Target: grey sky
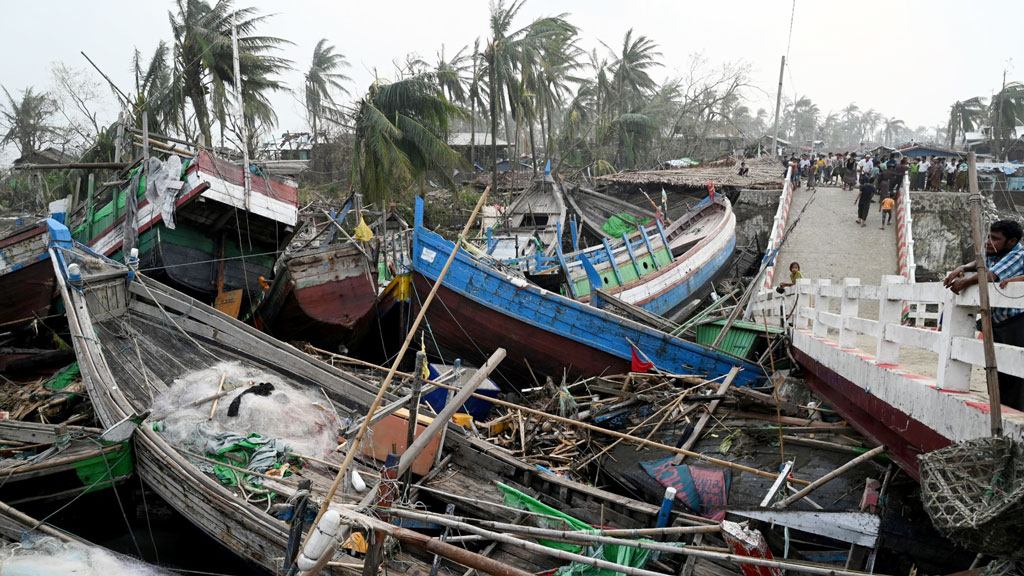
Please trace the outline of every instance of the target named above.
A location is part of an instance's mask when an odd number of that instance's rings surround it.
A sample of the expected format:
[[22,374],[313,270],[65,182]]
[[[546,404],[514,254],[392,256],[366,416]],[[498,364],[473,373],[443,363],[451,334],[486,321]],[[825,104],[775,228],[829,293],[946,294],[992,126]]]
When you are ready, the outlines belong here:
[[[978,0],[974,2],[866,0],[847,2],[797,0],[784,96],[808,95],[825,114],[852,102],[904,120],[908,126],[934,126],[946,120],[950,103],[973,96],[989,96],[1000,84],[1009,58],[1009,79],[1024,79],[1024,42],[1008,23],[1024,17],[1024,4],[1014,0]],[[274,15],[260,32],[293,41],[282,52],[297,68],[283,79],[298,92],[273,97],[280,120],[278,132],[305,128],[298,89],[315,43],[325,36],[350,60],[353,96],[364,93],[375,72],[382,77],[394,77],[393,61],[414,52],[431,63],[443,44],[449,54],[479,38],[486,40],[489,3],[483,0],[399,0],[370,2],[238,0],[236,5],[251,5]],[[517,23],[524,26],[535,17],[565,12],[581,30],[584,48],[599,46],[599,40],[617,48],[629,27],[659,43],[665,68],[655,73],[659,77],[682,74],[688,69],[692,53],[702,53],[710,64],[742,60],[751,65],[750,109],[773,108],[780,56],[786,53],[792,3],[788,1],[698,1],[528,0]],[[59,60],[79,69],[89,67],[78,51],[85,51],[124,90],[131,88],[130,60],[135,46],[148,58],[160,39],[171,40],[168,16],[172,1],[129,0],[37,0],[12,2],[6,6],[4,31],[0,36],[0,53],[4,54],[0,83],[14,94],[28,86],[50,87],[49,64]],[[110,102],[101,119],[108,123],[117,112]]]

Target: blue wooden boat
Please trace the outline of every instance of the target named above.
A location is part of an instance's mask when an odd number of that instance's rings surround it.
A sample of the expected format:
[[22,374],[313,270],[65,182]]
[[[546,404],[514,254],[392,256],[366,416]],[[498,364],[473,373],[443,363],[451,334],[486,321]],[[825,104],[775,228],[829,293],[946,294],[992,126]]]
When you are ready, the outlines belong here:
[[734,252],[736,223],[729,199],[721,196],[707,198],[667,227],[656,221],[651,226],[641,226],[634,232],[613,240],[603,239],[602,244],[563,254],[557,244],[555,256],[544,257],[539,254],[503,263],[519,267],[529,273],[531,280],[550,289],[564,282],[563,294],[585,302],[591,301],[592,288],[598,288],[618,299],[657,315],[668,316],[694,298],[702,298],[710,289],[712,280],[727,268]]
[[[679,374],[697,374],[712,378],[726,373],[735,365],[743,368],[734,382],[738,385],[751,385],[764,380],[764,371],[755,364],[680,339],[601,309],[544,289],[528,281],[515,269],[499,269],[460,250],[427,313],[430,334],[440,350],[472,363],[483,363],[488,352],[500,346],[507,350],[507,358],[492,377],[514,387],[531,386],[534,378],[550,377],[561,382],[564,369],[570,377],[584,377],[630,371],[634,344],[640,357],[646,356],[662,371]],[[423,227],[423,200],[417,197],[412,264],[415,290],[414,303],[419,304],[439,275],[453,248],[454,244]]]

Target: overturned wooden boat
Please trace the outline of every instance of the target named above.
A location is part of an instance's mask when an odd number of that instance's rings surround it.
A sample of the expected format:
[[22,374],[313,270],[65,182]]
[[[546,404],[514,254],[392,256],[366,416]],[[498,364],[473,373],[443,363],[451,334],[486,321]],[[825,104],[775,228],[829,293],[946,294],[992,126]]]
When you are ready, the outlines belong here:
[[120,484],[130,477],[134,468],[130,442],[126,439],[109,440],[103,436],[103,430],[58,424],[46,424],[0,419],[0,479],[3,483],[4,502],[10,505],[33,502],[67,499]]
[[[298,193],[295,185],[257,174],[250,174],[250,188],[246,189],[243,167],[200,150],[194,157],[182,160],[173,155],[164,162],[151,158],[149,171],[153,186],[146,182],[146,170],[142,160],[129,168],[122,178],[128,184],[111,187],[89,196],[83,213],[73,220],[71,226],[75,240],[86,244],[95,251],[119,261],[126,261],[125,240],[139,251],[140,268],[152,276],[194,296],[210,301],[218,294],[240,290],[250,296],[261,291],[260,278],[269,279],[279,252],[294,232],[298,214]],[[137,203],[135,222],[126,222],[133,201]]]
[[[377,392],[375,386],[337,368],[318,361],[256,329],[224,315],[186,295],[66,241],[50,249],[85,383],[101,421],[107,425],[154,406],[154,399],[170,391],[188,391],[194,382],[189,375],[216,370],[227,362],[326,401],[317,416],[351,433],[347,420],[353,422],[364,415]],[[182,449],[163,433],[168,414],[155,414],[133,436],[138,475],[182,515],[237,555],[273,572],[280,570],[290,534],[288,525],[266,511],[301,496],[298,479],[310,480],[313,495],[323,497],[334,476],[334,469],[307,458],[295,476],[262,479],[266,492],[255,498],[240,487],[228,485],[209,471],[210,458]],[[427,476],[435,488],[440,480],[459,486],[473,485],[493,488],[494,475],[501,475],[555,498],[585,508],[584,520],[596,523],[607,514],[622,514],[622,525],[649,525],[658,514],[658,507],[624,498],[556,476],[545,474],[478,439],[469,438],[449,424],[443,462],[467,462],[458,478],[445,466],[433,466]],[[429,571],[429,563],[401,551],[389,571],[409,574]],[[541,564],[521,553],[503,555],[501,545],[493,553],[508,565],[531,568]],[[342,490],[335,495],[334,504],[354,503],[360,495]],[[282,405],[279,421],[295,420],[296,404]],[[432,496],[463,506],[466,494],[437,494]],[[388,393],[389,406],[374,416],[384,418],[401,405]],[[246,468],[214,461],[228,477]],[[219,419],[231,411],[227,397],[214,411]],[[332,450],[322,460],[335,466],[342,458]],[[350,564],[359,560],[336,549],[336,557]],[[331,567],[323,573],[348,573],[343,567]],[[198,399],[204,412],[213,397]],[[474,498],[476,505],[491,510],[487,503]],[[494,505],[506,510],[497,500]]]
[[[460,252],[456,257],[438,292],[439,306],[430,307],[427,316],[432,335],[444,349],[467,362],[479,364],[486,360],[481,351],[504,347],[508,353],[507,360],[497,371],[503,383],[520,387],[530,386],[534,377],[550,376],[557,381],[563,380],[563,369],[572,377],[630,371],[633,357],[646,357],[660,370],[671,373],[699,374],[712,377],[727,373],[734,366],[744,367],[736,381],[737,385],[749,385],[764,379],[763,370],[756,365],[675,337],[604,310],[542,288],[528,281],[517,270],[496,268],[482,259]],[[439,275],[455,245],[423,227],[423,201],[417,197],[412,264],[414,285],[417,293],[426,294]]]
[[561,190],[561,184],[552,177],[549,171],[534,181],[531,187],[524,191],[502,214],[499,219],[500,225],[488,239],[486,251],[496,259],[505,260],[518,258],[538,253],[550,256],[555,252],[555,247],[561,243],[560,226],[565,220],[566,208]]

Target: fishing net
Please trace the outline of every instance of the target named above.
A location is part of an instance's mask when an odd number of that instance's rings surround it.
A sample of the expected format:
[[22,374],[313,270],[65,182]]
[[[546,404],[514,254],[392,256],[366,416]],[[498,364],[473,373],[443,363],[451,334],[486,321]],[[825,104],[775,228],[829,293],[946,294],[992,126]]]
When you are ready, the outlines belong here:
[[75,543],[66,543],[52,537],[26,536],[21,543],[7,544],[0,553],[0,573],[4,576],[37,576],[47,574],[72,574],[86,576],[161,576],[173,574],[97,546],[91,547]]
[[[300,387],[287,382],[278,375],[236,362],[223,362],[209,368],[188,373],[179,378],[154,400],[152,412],[160,421],[157,427],[166,440],[178,447],[199,454],[221,452],[227,443],[265,445],[275,440],[282,444],[285,451],[319,458],[331,452],[337,445],[337,430],[342,426],[321,390],[314,387]],[[219,399],[214,416],[210,420],[210,411],[214,401],[200,402],[217,394],[223,376],[223,390],[230,392]],[[238,414],[229,417],[233,404]],[[258,389],[266,394],[253,393]]]
[[1017,561],[1024,560],[1024,532],[1020,529],[1024,506],[1024,453],[1012,439],[1000,437],[970,440],[919,456],[923,505],[936,527],[951,540],[970,550]]

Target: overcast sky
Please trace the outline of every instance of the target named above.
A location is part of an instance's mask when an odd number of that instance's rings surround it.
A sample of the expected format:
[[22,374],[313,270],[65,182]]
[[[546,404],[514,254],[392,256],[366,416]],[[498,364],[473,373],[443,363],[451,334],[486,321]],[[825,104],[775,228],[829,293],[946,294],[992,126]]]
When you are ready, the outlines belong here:
[[[951,102],[973,96],[988,96],[1001,85],[1003,70],[1009,68],[1008,80],[1024,79],[1024,40],[1011,23],[1024,19],[1024,5],[1018,0],[977,0],[973,2],[864,0],[849,2],[797,0],[794,15],[791,1],[528,0],[516,24],[523,26],[536,17],[566,12],[571,22],[580,28],[584,48],[599,46],[599,40],[617,48],[629,27],[658,43],[665,67],[654,72],[657,78],[680,75],[688,69],[692,55],[700,53],[712,64],[743,61],[751,66],[750,109],[773,109],[781,55],[789,54],[783,96],[807,95],[825,115],[852,102],[904,120],[909,127],[932,126],[945,122]],[[264,13],[275,14],[259,32],[293,41],[282,52],[297,68],[283,79],[297,93],[275,95],[274,101],[280,120],[278,131],[305,129],[301,100],[302,75],[317,41],[325,37],[350,60],[351,93],[361,95],[375,76],[394,77],[394,62],[413,52],[432,63],[443,44],[450,55],[479,37],[486,42],[489,8],[486,0],[294,1],[242,0],[235,5],[254,5]],[[79,52],[84,51],[126,92],[131,86],[130,60],[136,46],[147,59],[161,39],[172,39],[167,14],[174,4],[170,0],[33,0],[7,3],[0,40],[0,83],[16,96],[26,85],[44,89],[52,86],[48,67],[58,61],[93,72]],[[117,114],[111,101],[100,118],[107,123]],[[0,157],[10,162],[11,149]]]

